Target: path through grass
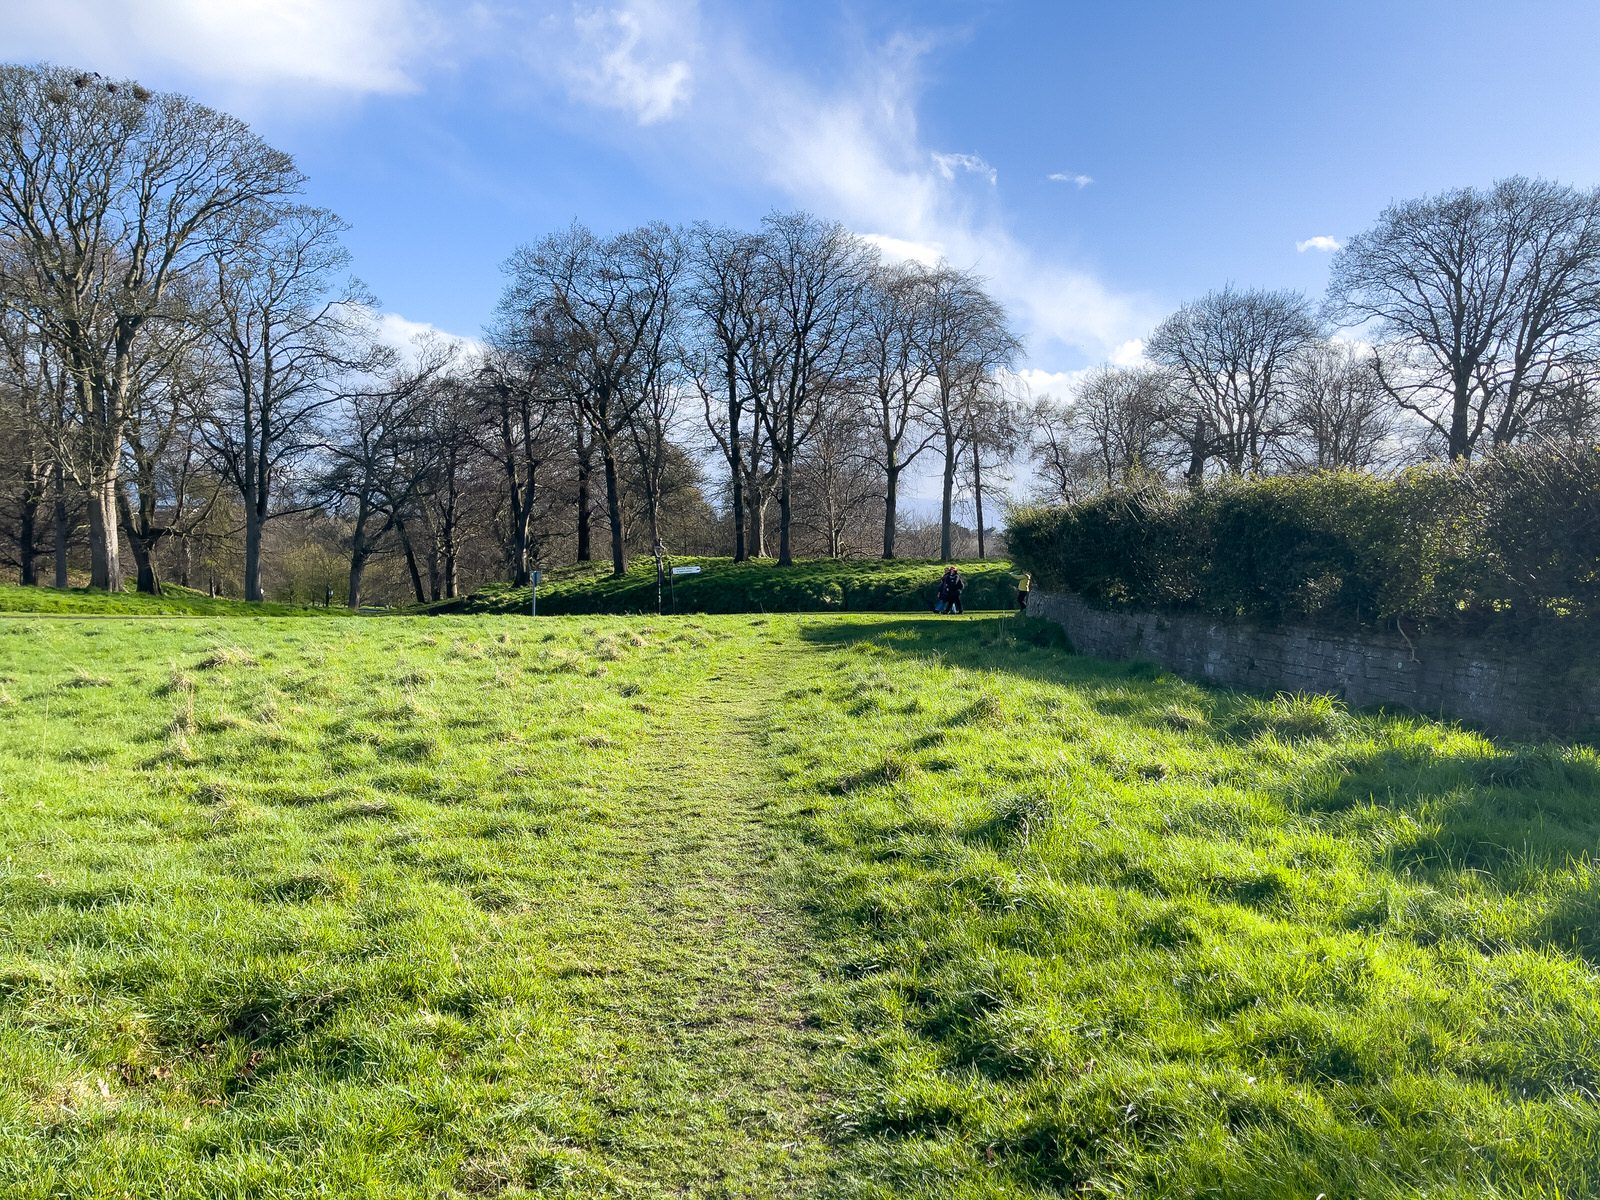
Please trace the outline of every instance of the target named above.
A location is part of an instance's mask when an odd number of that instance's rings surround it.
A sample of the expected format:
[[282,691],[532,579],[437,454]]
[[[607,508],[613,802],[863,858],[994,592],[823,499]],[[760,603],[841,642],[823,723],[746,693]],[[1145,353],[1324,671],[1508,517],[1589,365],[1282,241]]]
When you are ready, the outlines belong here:
[[792,616],[667,619],[0,620],[0,1196],[442,1196],[1219,1197],[1584,1196],[1600,1191],[1600,871],[1593,866],[1600,773],[1591,750],[1505,747],[1427,722],[1352,716],[1327,701],[1260,701],[1066,655],[1045,628],[1006,619]]

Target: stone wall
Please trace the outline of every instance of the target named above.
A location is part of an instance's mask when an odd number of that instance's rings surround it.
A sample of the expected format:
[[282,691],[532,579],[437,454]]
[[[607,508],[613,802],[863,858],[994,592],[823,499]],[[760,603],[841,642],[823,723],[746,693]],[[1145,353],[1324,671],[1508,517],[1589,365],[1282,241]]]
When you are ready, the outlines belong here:
[[1270,692],[1320,692],[1338,695],[1353,707],[1382,706],[1461,720],[1495,734],[1517,737],[1592,734],[1600,724],[1600,666],[1590,654],[1574,654],[1571,647],[1541,650],[1443,636],[1407,637],[1370,631],[1340,633],[1304,627],[1263,627],[1196,614],[1106,611],[1089,606],[1074,595],[1034,591],[1029,602],[1030,615],[1060,622],[1077,652],[1110,659],[1143,659],[1188,678]]

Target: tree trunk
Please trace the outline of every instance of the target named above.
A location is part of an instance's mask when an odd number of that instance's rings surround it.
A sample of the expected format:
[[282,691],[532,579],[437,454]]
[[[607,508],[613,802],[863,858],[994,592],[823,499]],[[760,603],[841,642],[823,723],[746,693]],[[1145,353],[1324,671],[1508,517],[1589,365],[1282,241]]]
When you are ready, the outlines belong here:
[[883,559],[890,560],[895,559],[898,478],[901,468],[891,462],[886,472],[885,489],[885,502],[883,536]]
[[419,604],[425,603],[427,599],[413,545],[406,526],[403,522],[397,522],[396,531],[402,546],[404,557],[411,580],[415,597]]
[[512,582],[513,586],[524,586],[530,583],[529,527],[531,515],[525,508],[513,513],[513,523],[511,553]]
[[130,546],[136,565],[136,590],[141,594],[157,596],[162,593],[154,562],[153,556],[148,547],[141,545],[136,539],[130,538]]
[[621,578],[626,572],[626,557],[624,541],[624,530],[616,462],[610,447],[602,445],[602,455],[611,540],[613,575]]
[[981,454],[975,441],[973,448],[975,514],[977,531],[977,557],[981,560],[985,558],[985,538],[982,494]]
[[949,562],[953,556],[953,540],[952,535],[953,505],[958,448],[952,439],[946,438],[943,476],[941,522],[940,557],[942,562]]
[[366,555],[364,551],[357,550],[352,552],[352,556],[349,574],[347,594],[347,607],[353,611],[358,611],[361,605],[361,592],[362,582],[366,560]]
[[764,507],[759,487],[751,479],[745,490],[745,502],[746,512],[744,518],[747,525],[746,543],[747,557],[761,558],[766,556],[765,538]]
[[792,516],[792,458],[786,454],[782,461],[780,471],[779,504],[780,523],[778,565],[789,566],[793,564],[791,538]]
[[1472,450],[1469,428],[1470,407],[1472,386],[1470,373],[1458,372],[1454,381],[1452,403],[1451,424],[1448,436],[1448,455],[1452,461],[1469,459]]
[[18,544],[19,548],[19,580],[22,586],[37,586],[36,541],[38,534],[37,521],[39,505],[39,496],[31,486],[29,491],[22,497],[19,514]]
[[354,612],[360,609],[363,575],[372,548],[364,529],[370,511],[364,497],[358,501],[358,506],[352,532],[351,555],[347,589],[347,607]]
[[729,461],[731,477],[731,507],[734,529],[734,562],[744,562],[748,556],[743,515],[744,508],[742,445],[740,438],[739,420],[741,408],[737,398],[737,382],[734,368],[731,362],[727,366],[728,408],[729,427],[728,431]]
[[64,469],[57,463],[52,470],[54,553],[54,577],[53,586],[58,589],[65,589],[69,586],[68,559],[71,532],[67,507]]
[[244,599],[256,603],[264,598],[260,576],[261,549],[263,524],[259,510],[253,499],[247,499],[245,507],[244,569],[243,574]]
[[576,562],[585,563],[592,561],[591,538],[591,475],[592,443],[584,442],[583,425],[580,420],[578,431],[578,440]]
[[92,484],[88,492],[88,518],[90,550],[90,587],[120,593],[124,584],[120,558],[119,520],[117,510],[115,472]]
[[118,496],[119,512],[130,550],[135,560],[137,577],[136,590],[145,595],[161,595],[153,559],[154,537],[149,537],[136,521],[131,507],[128,503],[125,494],[119,489]]
[[1203,418],[1197,418],[1194,430],[1190,440],[1190,461],[1185,473],[1186,482],[1191,489],[1197,487],[1203,482],[1206,457],[1205,448],[1205,426]]

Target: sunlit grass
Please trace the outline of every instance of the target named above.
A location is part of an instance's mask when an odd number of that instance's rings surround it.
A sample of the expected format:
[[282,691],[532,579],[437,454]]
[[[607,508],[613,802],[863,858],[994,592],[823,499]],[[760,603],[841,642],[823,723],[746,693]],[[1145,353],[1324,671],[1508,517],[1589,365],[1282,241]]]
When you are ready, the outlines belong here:
[[826,1024],[848,1030],[848,1079],[835,1113],[855,1195],[1382,1196],[1591,1195],[1600,1187],[1599,873],[1591,857],[1600,820],[1600,765],[1589,749],[1502,749],[1473,734],[1426,722],[1354,716],[1324,697],[1258,700],[1206,690],[1151,671],[1064,658],[1032,643],[1026,622],[959,627],[887,621],[808,628],[827,665],[790,693],[796,710],[779,741],[794,778],[807,780],[819,798],[806,807],[832,869],[815,873],[812,910],[837,962],[821,995]]
[[452,1196],[1586,1196],[1600,1190],[1600,869],[1594,866],[1600,769],[1589,749],[1508,747],[1430,722],[1352,714],[1327,699],[1243,697],[1069,655],[1052,627],[1011,619],[815,616],[681,618],[62,621],[0,621],[0,1196],[109,1196]]
[[168,584],[160,596],[149,596],[130,591],[113,593],[86,588],[60,589],[0,585],[0,613],[29,613],[63,615],[192,616],[275,616],[348,615],[348,610],[340,608],[314,609],[273,602],[251,604],[237,600],[213,597],[201,591]]

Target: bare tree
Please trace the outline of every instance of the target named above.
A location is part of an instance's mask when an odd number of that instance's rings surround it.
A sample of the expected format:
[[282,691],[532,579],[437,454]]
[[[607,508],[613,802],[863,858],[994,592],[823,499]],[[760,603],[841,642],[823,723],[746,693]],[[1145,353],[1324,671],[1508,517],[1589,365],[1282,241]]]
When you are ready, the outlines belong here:
[[1353,326],[1370,322],[1378,336],[1393,342],[1401,352],[1384,360],[1383,384],[1396,403],[1421,417],[1436,432],[1449,459],[1469,459],[1482,444],[1507,445],[1528,434],[1542,405],[1556,402],[1577,361],[1593,357],[1600,320],[1600,190],[1586,192],[1544,180],[1513,177],[1484,190],[1462,189],[1390,206],[1372,229],[1352,238],[1334,259],[1326,309],[1332,318]]
[[15,549],[7,561],[18,569],[20,582],[27,587],[38,583],[37,559],[43,554],[46,530],[43,517],[54,485],[61,480],[58,453],[65,416],[65,374],[56,366],[35,325],[25,315],[0,309],[0,478],[10,477],[14,522],[6,530]]
[[[707,427],[728,465],[735,562],[750,556],[746,497],[750,460],[760,454],[764,425],[751,407],[767,394],[764,387],[750,393],[748,381],[761,372],[751,357],[760,353],[763,311],[769,300],[762,289],[770,277],[762,269],[763,256],[760,236],[702,223],[692,230],[690,253],[691,284],[685,300],[696,319],[686,332],[682,355],[689,376],[702,400]],[[746,438],[758,441],[747,449]]]
[[665,371],[644,383],[642,400],[631,415],[627,428],[635,476],[644,493],[644,517],[653,553],[659,553],[663,546],[661,512],[664,496],[664,484],[673,446],[671,438],[678,420],[679,396],[676,379]]
[[[364,572],[385,536],[400,527],[408,510],[428,484],[431,465],[427,413],[436,401],[436,391],[451,362],[447,346],[422,344],[417,365],[400,367],[379,386],[350,391],[341,397],[331,439],[320,448],[327,465],[319,481],[318,492],[349,518],[350,550],[347,603],[352,610],[361,608]],[[407,549],[408,564],[419,599],[422,591],[414,557]]]
[[1096,486],[1105,489],[1123,485],[1148,472],[1161,472],[1168,464],[1167,426],[1174,406],[1172,378],[1163,370],[1147,367],[1106,367],[1091,371],[1079,387],[1072,412],[1092,460]]
[[416,496],[416,519],[427,534],[426,560],[428,567],[427,599],[438,600],[460,594],[460,562],[469,491],[475,484],[474,471],[485,459],[479,447],[480,409],[468,376],[460,368],[439,378],[428,402],[417,416],[422,428],[421,454],[426,458],[425,483]]
[[1079,421],[1073,406],[1048,395],[1041,395],[1033,403],[1027,415],[1028,446],[1042,498],[1054,502],[1073,503],[1095,489],[1096,468],[1091,451],[1085,445]]
[[205,328],[224,363],[228,383],[212,392],[201,431],[218,469],[240,496],[244,518],[244,598],[261,600],[261,537],[267,522],[285,510],[277,503],[279,479],[322,443],[322,416],[338,398],[344,380],[391,367],[395,351],[378,343],[371,315],[372,299],[356,280],[339,280],[350,259],[339,238],[348,227],[327,210],[296,206],[245,211],[207,263],[210,310]]
[[1288,370],[1297,355],[1319,336],[1305,298],[1292,291],[1239,291],[1229,286],[1183,306],[1159,325],[1145,346],[1149,358],[1174,376],[1176,403],[1172,410],[1172,426],[1190,449],[1186,476],[1192,484],[1200,481],[1207,461],[1216,458],[1231,475],[1263,472],[1273,443],[1280,433],[1281,411]]
[[633,416],[669,365],[674,348],[671,337],[677,314],[677,289],[686,261],[680,235],[662,224],[646,226],[603,241],[576,223],[568,230],[517,250],[505,266],[512,280],[501,302],[500,337],[532,356],[558,365],[600,456],[605,478],[614,574],[626,572],[626,542],[617,458]]
[[25,302],[71,373],[76,429],[69,470],[88,496],[91,583],[99,588],[120,589],[117,488],[136,345],[148,323],[162,314],[174,284],[212,252],[223,225],[244,207],[278,201],[299,188],[302,179],[287,156],[268,147],[241,122],[188,99],[61,68],[0,65],[0,238],[14,246],[16,270],[8,271],[6,287]]
[[799,525],[815,536],[817,547],[830,558],[839,558],[855,548],[851,531],[858,531],[864,515],[881,497],[881,479],[873,453],[877,448],[876,432],[866,421],[854,395],[826,400],[812,435],[796,463],[795,494]]
[[207,355],[200,332],[192,325],[169,322],[151,330],[132,369],[128,398],[123,465],[119,474],[118,501],[122,528],[135,561],[138,592],[155,595],[161,591],[156,559],[158,546],[185,537],[207,517],[218,490],[204,472],[204,455],[198,429],[199,414],[206,409],[206,395],[215,383],[215,365]]
[[985,488],[995,485],[995,472],[1001,471],[1011,459],[1016,442],[1021,438],[1026,418],[1026,410],[1010,396],[997,378],[989,376],[982,385],[967,392],[965,398],[969,468],[966,484],[973,501],[978,559],[986,557],[987,546],[984,510]]
[[1402,454],[1394,409],[1383,384],[1382,373],[1374,355],[1346,342],[1328,340],[1309,345],[1289,366],[1284,420],[1288,433],[1280,447],[1287,463],[1295,469],[1332,469],[1375,470],[1391,465]]
[[923,417],[936,432],[943,454],[940,558],[947,562],[953,555],[953,509],[962,456],[968,444],[972,406],[996,370],[1011,364],[1021,345],[1011,332],[1004,309],[988,294],[977,276],[941,264],[929,276],[927,342],[930,384],[924,401]]
[[792,565],[793,490],[796,462],[822,416],[826,401],[853,389],[854,354],[861,329],[862,298],[874,263],[863,242],[838,223],[825,222],[805,213],[774,214],[763,220],[765,267],[771,278],[775,370],[764,417],[778,475],[779,529],[779,565]]
[[[498,349],[478,369],[471,383],[483,404],[480,425],[486,453],[496,462],[502,477],[502,487],[508,507],[505,553],[513,585],[528,585],[538,556],[534,541],[534,515],[546,463],[556,451],[560,415],[564,401],[552,365],[526,354]],[[536,344],[548,345],[547,338],[541,337]]]
[[934,285],[927,271],[915,265],[878,266],[865,295],[861,357],[864,388],[871,395],[874,442],[873,456],[882,475],[883,523],[882,558],[894,559],[900,477],[935,442],[938,433],[921,420],[920,402],[932,372],[930,323]]

